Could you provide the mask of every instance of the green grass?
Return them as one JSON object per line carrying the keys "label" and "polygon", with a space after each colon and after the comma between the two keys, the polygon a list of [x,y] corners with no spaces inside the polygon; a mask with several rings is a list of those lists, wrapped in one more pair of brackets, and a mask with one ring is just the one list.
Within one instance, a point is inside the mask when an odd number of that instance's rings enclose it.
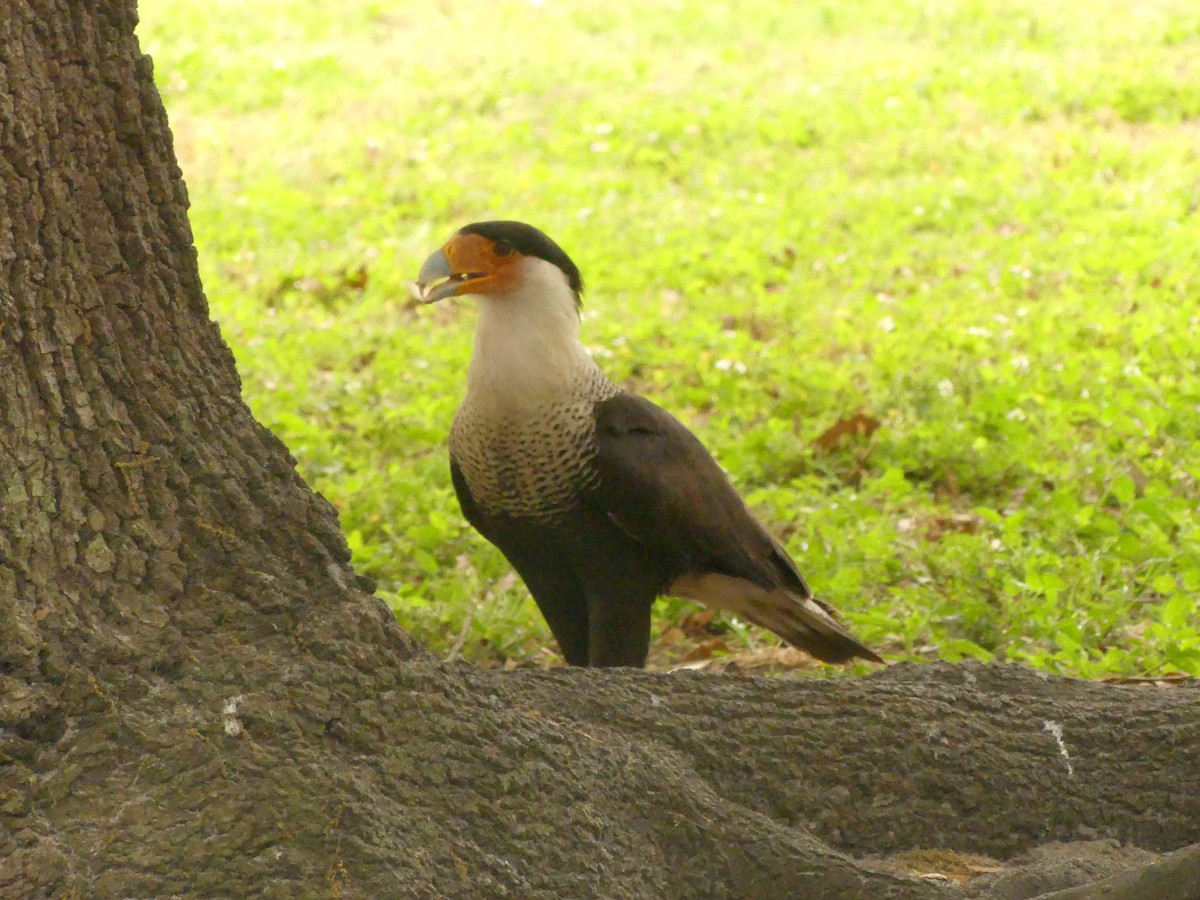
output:
{"label": "green grass", "polygon": [[[1082,0],[855,0],[839,3],[548,0],[427,4],[143,0],[140,37],[154,61],[192,201],[191,217],[212,312],[235,351],[253,412],[291,447],[304,477],[336,505],[357,560],[408,629],[441,653],[467,628],[463,654],[483,664],[545,660],[549,633],[501,556],[462,522],[449,481],[444,438],[463,389],[474,315],[469,303],[416,309],[405,290],[423,258],[462,223],[499,216],[538,224],[571,252],[588,280],[584,337],[610,375],[667,406],[699,433],[824,597],[845,612],[857,633],[893,656],[1010,658],[1082,676],[1200,670],[1200,275],[1200,10],[1192,0],[1102,5]],[[875,435],[822,454],[812,441],[838,421],[861,411],[882,421]],[[771,636],[731,623],[730,646],[771,643]],[[689,607],[661,602],[656,628],[668,629]]]}

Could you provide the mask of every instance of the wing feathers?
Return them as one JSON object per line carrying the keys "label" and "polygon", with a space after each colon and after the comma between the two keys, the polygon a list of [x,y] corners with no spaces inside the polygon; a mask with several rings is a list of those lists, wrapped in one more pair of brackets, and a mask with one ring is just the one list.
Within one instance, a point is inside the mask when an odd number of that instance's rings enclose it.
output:
{"label": "wing feathers", "polygon": [[589,500],[632,538],[674,564],[679,571],[717,571],[747,579],[766,588],[786,581],[803,593],[807,591],[795,568],[777,567],[772,558],[777,545],[756,522],[718,464],[691,432],[661,408],[635,395],[624,393],[596,404],[598,485]]}
{"label": "wing feathers", "polygon": [[670,593],[735,612],[827,662],[843,662],[855,656],[881,662],[877,655],[853,638],[837,620],[831,608],[813,598],[810,590],[783,547],[756,521],[717,463],[694,435],[668,413],[643,398],[624,393],[596,404],[598,484],[588,500],[631,538],[667,562],[667,567],[681,575],[665,588]]}

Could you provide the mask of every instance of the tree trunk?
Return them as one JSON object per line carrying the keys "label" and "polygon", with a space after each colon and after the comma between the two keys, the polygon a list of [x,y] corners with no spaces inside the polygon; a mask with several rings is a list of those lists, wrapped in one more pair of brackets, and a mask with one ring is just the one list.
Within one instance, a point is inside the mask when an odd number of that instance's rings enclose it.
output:
{"label": "tree trunk", "polygon": [[[186,216],[187,199],[148,59],[137,50],[133,1],[7,0],[0,8],[0,815],[0,894],[6,897],[216,895],[277,896],[928,897],[955,891],[881,855],[932,847],[1011,858],[1047,841],[1115,838],[1158,853],[1200,840],[1200,688],[1104,687],[1003,667],[899,666],[869,679],[808,682],[590,671],[497,675],[426,659],[354,573],[332,509],[301,482],[284,447],[248,414],[230,353],[208,317]],[[969,886],[1021,896],[1105,877],[1156,857],[1092,842],[1018,864]]]}

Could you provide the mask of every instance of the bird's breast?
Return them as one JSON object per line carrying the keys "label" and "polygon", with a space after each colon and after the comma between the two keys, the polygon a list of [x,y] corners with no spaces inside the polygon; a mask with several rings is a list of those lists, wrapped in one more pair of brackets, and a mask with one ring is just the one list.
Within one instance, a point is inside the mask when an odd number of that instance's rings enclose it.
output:
{"label": "bird's breast", "polygon": [[596,445],[593,401],[582,396],[527,408],[514,405],[500,407],[480,404],[468,397],[457,413],[450,435],[451,455],[461,471],[475,502],[490,513],[549,521],[562,517],[577,506],[581,495],[594,481]]}

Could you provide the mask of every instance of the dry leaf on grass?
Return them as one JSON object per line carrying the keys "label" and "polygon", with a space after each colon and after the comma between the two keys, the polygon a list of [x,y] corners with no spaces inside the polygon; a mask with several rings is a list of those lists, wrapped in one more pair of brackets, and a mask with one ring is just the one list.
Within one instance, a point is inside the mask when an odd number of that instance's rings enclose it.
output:
{"label": "dry leaf on grass", "polygon": [[710,627],[714,617],[714,610],[705,609],[699,611],[688,613],[679,620],[678,626],[686,636],[699,640],[704,640],[713,636],[713,632]]}
{"label": "dry leaf on grass", "polygon": [[728,652],[728,648],[724,640],[720,638],[714,638],[702,642],[684,654],[681,660],[688,662],[711,659],[718,653],[724,654]]}
{"label": "dry leaf on grass", "polygon": [[873,417],[860,413],[848,418],[840,420],[825,431],[813,441],[814,446],[820,450],[827,452],[834,450],[843,439],[849,437],[869,437],[881,426],[881,422]]}
{"label": "dry leaf on grass", "polygon": [[661,647],[668,647],[675,646],[685,641],[687,636],[682,628],[674,626],[665,630],[660,636],[656,644]]}

